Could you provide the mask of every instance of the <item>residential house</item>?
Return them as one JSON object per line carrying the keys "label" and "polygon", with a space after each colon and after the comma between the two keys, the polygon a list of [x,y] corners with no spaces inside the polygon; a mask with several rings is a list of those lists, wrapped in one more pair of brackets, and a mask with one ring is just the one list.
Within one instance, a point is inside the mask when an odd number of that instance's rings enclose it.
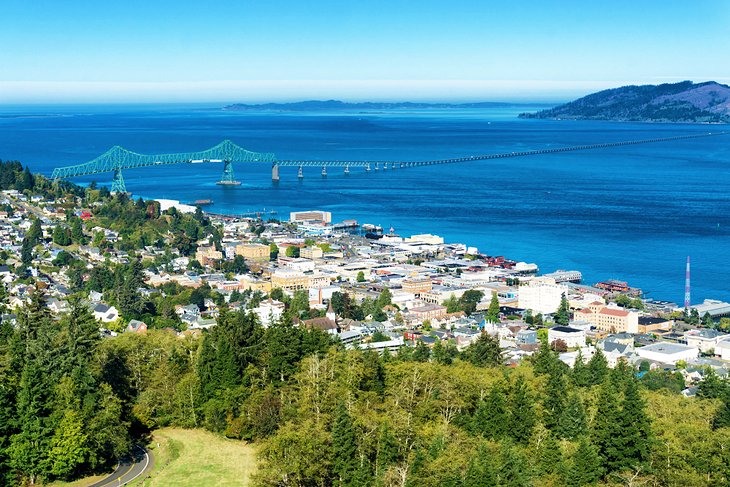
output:
{"label": "residential house", "polygon": [[715,350],[718,343],[724,339],[730,338],[730,335],[713,329],[696,329],[685,332],[684,337],[688,346],[695,347],[699,349],[701,353],[709,353]]}
{"label": "residential house", "polygon": [[127,332],[138,333],[146,333],[147,329],[147,325],[143,322],[138,320],[129,320],[126,330]]}
{"label": "residential house", "polygon": [[115,306],[109,306],[103,303],[97,303],[92,310],[95,319],[107,323],[116,321],[119,317],[119,313]]}

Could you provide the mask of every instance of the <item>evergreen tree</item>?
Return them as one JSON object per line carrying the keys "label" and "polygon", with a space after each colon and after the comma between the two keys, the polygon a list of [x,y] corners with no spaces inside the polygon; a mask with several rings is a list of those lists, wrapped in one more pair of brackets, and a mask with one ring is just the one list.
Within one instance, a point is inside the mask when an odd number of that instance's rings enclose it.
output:
{"label": "evergreen tree", "polygon": [[641,397],[637,380],[633,379],[627,382],[618,423],[620,433],[618,439],[619,449],[615,464],[611,465],[612,470],[631,469],[644,464],[649,460],[651,435],[650,420],[645,410],[645,403]]}
{"label": "evergreen tree", "polygon": [[596,349],[588,364],[588,369],[590,372],[590,383],[593,385],[602,384],[608,375],[608,361],[600,348],[596,348]]}
{"label": "evergreen tree", "polygon": [[510,426],[510,411],[508,406],[507,395],[503,386],[496,384],[490,390],[488,394],[479,404],[472,420],[472,429],[475,433],[483,435],[486,439],[501,440],[508,434],[508,429]]}
{"label": "evergreen tree", "polygon": [[71,225],[71,238],[73,242],[80,245],[84,245],[89,241],[83,232],[83,229],[80,218],[73,218]]}
{"label": "evergreen tree", "polygon": [[517,442],[524,444],[528,443],[532,435],[536,423],[536,419],[534,409],[534,401],[522,376],[518,376],[512,389],[510,407],[510,418],[508,431]]}
{"label": "evergreen tree", "polygon": [[539,453],[539,462],[540,471],[548,475],[559,474],[562,472],[563,460],[563,452],[560,444],[555,435],[550,432],[542,443],[541,442]]}
{"label": "evergreen tree", "polygon": [[726,381],[722,380],[712,368],[708,368],[704,375],[703,379],[699,384],[697,394],[698,397],[709,399],[723,398],[730,390],[730,387]]}
{"label": "evergreen tree", "polygon": [[71,236],[69,230],[65,227],[61,225],[57,225],[54,229],[52,238],[54,243],[61,246],[67,246],[71,244]]}
{"label": "evergreen tree", "polygon": [[713,419],[712,425],[713,429],[726,428],[730,427],[730,391],[726,391],[722,401],[721,405],[717,411]]}
{"label": "evergreen tree", "polygon": [[556,325],[563,326],[567,326],[570,321],[570,310],[568,301],[564,292],[561,297],[560,305],[558,309],[554,315],[554,321]]}
{"label": "evergreen tree", "polygon": [[580,397],[575,391],[568,396],[566,405],[560,414],[556,430],[557,435],[562,438],[569,439],[574,439],[585,434],[587,430],[587,423],[585,410]]}
{"label": "evergreen tree", "polygon": [[40,219],[34,217],[31,225],[26,235],[32,247],[34,247],[39,244],[43,235],[41,225]]}
{"label": "evergreen tree", "polygon": [[537,374],[547,374],[552,372],[559,368],[557,363],[559,359],[556,353],[551,349],[547,340],[542,340],[537,354],[535,354],[533,361],[534,369]]}
{"label": "evergreen tree", "polygon": [[572,371],[572,376],[573,382],[576,386],[581,387],[585,387],[590,385],[592,381],[590,369],[586,365],[584,362],[584,358],[580,349],[579,349],[576,357]]}
{"label": "evergreen tree", "polygon": [[375,392],[380,395],[382,395],[385,389],[385,369],[378,353],[379,352],[369,349],[364,351],[362,355],[363,359],[363,371],[360,389],[364,391],[370,391]]}
{"label": "evergreen tree", "polygon": [[333,471],[337,477],[333,485],[344,486],[349,486],[356,485],[356,478],[359,467],[357,459],[357,447],[354,428],[352,419],[347,410],[344,403],[340,402],[338,406],[332,432],[333,464]]}
{"label": "evergreen tree", "polygon": [[24,266],[29,266],[33,261],[33,248],[34,246],[26,234],[22,241],[21,248],[21,261]]}
{"label": "evergreen tree", "polygon": [[463,487],[497,487],[497,475],[491,460],[491,455],[485,445],[480,444],[477,450],[477,454],[469,463],[462,483]]}
{"label": "evergreen tree", "polygon": [[499,345],[498,339],[484,332],[482,332],[479,338],[468,346],[463,355],[466,360],[477,366],[484,367],[496,367],[503,363],[502,351]]}
{"label": "evergreen tree", "polygon": [[497,293],[492,291],[492,295],[489,307],[487,313],[486,317],[487,321],[495,323],[499,321],[500,305],[498,299]]}
{"label": "evergreen tree", "polygon": [[423,342],[419,340],[414,348],[412,356],[413,360],[420,362],[428,362],[431,352],[427,345]]}
{"label": "evergreen tree", "polygon": [[557,427],[561,415],[565,409],[566,399],[566,386],[563,374],[556,372],[551,372],[548,376],[548,380],[546,386],[546,394],[543,400],[543,408],[545,412],[543,422],[546,428],[553,429]]}
{"label": "evergreen tree", "polygon": [[571,464],[566,476],[566,484],[571,487],[581,487],[587,485],[593,485],[601,478],[602,474],[601,459],[593,446],[586,437],[582,437],[578,447],[572,458]]}
{"label": "evergreen tree", "polygon": [[498,485],[506,487],[526,487],[532,485],[532,476],[529,464],[523,454],[515,447],[508,443],[502,445],[498,475]]}
{"label": "evergreen tree", "polygon": [[616,390],[614,384],[610,381],[605,381],[600,389],[597,403],[597,407],[591,430],[593,442],[602,461],[602,465],[610,471],[614,471],[618,467],[624,466],[623,455],[620,437],[623,433],[621,429],[621,414]]}
{"label": "evergreen tree", "polygon": [[293,326],[292,322],[288,319],[284,319],[279,322],[273,324],[266,331],[266,337],[267,363],[271,380],[277,384],[285,382],[297,369],[297,363],[301,356],[301,338],[300,330]]}
{"label": "evergreen tree", "polygon": [[376,476],[379,477],[392,465],[398,461],[400,457],[397,439],[391,434],[387,421],[382,424],[378,437],[378,441],[376,454],[375,471]]}

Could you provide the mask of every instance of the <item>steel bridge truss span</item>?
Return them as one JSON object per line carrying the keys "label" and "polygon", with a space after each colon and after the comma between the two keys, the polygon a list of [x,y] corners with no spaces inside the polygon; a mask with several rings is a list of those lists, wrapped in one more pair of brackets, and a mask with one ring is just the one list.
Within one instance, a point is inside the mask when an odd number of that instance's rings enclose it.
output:
{"label": "steel bridge truss span", "polygon": [[276,163],[276,156],[272,153],[259,153],[248,151],[228,140],[226,140],[207,150],[192,152],[150,155],[137,153],[118,146],[114,147],[98,157],[86,163],[53,169],[52,179],[62,179],[81,176],[159,165],[190,163],[199,163],[222,162]]}

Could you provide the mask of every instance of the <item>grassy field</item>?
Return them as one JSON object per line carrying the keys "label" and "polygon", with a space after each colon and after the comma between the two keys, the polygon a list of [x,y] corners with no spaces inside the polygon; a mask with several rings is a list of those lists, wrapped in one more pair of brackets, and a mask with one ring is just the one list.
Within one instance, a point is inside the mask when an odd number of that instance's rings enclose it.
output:
{"label": "grassy field", "polygon": [[256,468],[256,453],[254,447],[238,440],[229,440],[206,431],[165,428],[154,432],[152,443],[149,447],[154,457],[155,464],[149,478],[134,483],[135,486],[155,487],[170,486],[192,487],[205,486],[249,486],[249,478]]}

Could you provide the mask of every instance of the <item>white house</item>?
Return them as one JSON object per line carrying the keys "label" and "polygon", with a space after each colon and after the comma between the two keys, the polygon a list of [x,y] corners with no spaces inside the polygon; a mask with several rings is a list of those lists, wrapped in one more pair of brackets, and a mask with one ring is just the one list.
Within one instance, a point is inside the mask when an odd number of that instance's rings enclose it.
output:
{"label": "white house", "polygon": [[724,339],[730,338],[730,335],[716,330],[708,329],[687,330],[684,335],[687,345],[698,348],[703,353],[707,353],[715,349],[718,343]]}
{"label": "white house", "polygon": [[643,347],[636,348],[636,352],[641,358],[674,365],[681,360],[686,361],[694,359],[699,356],[699,349],[685,345],[665,342],[661,342]]}
{"label": "white house", "polygon": [[95,319],[99,320],[106,323],[116,321],[119,317],[119,312],[114,306],[110,306],[100,303],[93,308],[93,312]]}
{"label": "white house", "polygon": [[586,343],[586,335],[584,329],[567,327],[565,326],[557,326],[548,329],[548,342],[552,344],[555,340],[561,340],[565,342],[568,348],[584,347]]}
{"label": "white house", "polygon": [[268,299],[261,302],[258,307],[253,309],[253,313],[257,316],[262,326],[267,327],[280,319],[284,311],[284,303],[272,299]]}

